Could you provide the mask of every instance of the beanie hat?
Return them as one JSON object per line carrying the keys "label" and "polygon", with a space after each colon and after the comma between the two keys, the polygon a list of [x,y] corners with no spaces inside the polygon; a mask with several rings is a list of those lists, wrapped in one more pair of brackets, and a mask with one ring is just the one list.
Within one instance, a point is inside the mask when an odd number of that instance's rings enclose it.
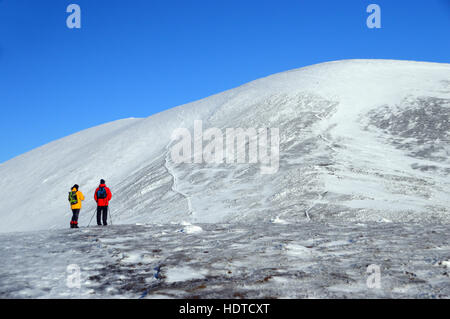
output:
{"label": "beanie hat", "polygon": [[100,184],[105,184],[105,180],[103,179],[101,179],[100,182]]}

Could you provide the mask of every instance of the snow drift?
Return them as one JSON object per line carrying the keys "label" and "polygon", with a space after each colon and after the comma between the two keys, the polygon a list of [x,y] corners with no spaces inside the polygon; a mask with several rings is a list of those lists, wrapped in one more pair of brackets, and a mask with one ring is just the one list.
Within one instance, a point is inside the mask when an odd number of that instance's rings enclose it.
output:
{"label": "snow drift", "polygon": [[[81,226],[88,223],[95,206],[93,194],[100,178],[104,178],[112,191],[111,211],[114,223],[162,223],[175,222],[196,223],[274,220],[285,223],[312,220],[369,221],[450,221],[450,64],[381,60],[347,60],[321,64],[277,74],[251,82],[240,87],[142,119],[125,119],[88,129],[36,149],[0,165],[0,200],[1,232],[67,228],[71,214],[67,199],[69,188],[76,182],[87,197],[79,219]],[[202,120],[204,127],[230,128],[267,127],[280,128],[280,153],[279,172],[271,175],[261,174],[257,164],[176,164],[170,159],[171,135],[179,127],[191,129],[195,120]],[[78,153],[76,162],[72,155]]]}

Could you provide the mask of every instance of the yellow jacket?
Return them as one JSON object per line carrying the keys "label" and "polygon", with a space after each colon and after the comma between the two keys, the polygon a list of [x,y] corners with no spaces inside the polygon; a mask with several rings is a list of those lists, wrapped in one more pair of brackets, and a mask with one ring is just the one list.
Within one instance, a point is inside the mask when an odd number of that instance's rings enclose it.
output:
{"label": "yellow jacket", "polygon": [[[82,203],[80,202],[84,201],[85,198],[81,191],[77,191],[76,193],[77,197],[77,204],[71,205],[71,209],[81,209],[82,205]],[[73,188],[72,191],[76,191],[76,188]]]}

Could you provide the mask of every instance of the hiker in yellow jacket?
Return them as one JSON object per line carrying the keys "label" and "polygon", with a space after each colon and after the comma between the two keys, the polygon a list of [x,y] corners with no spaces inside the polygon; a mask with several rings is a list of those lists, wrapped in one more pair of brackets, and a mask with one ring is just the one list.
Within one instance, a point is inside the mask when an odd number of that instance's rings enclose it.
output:
{"label": "hiker in yellow jacket", "polygon": [[78,219],[80,211],[82,206],[82,202],[85,198],[81,191],[77,190],[80,188],[79,187],[76,183],[72,188],[72,190],[69,194],[69,200],[73,214],[70,224],[71,229],[72,228],[79,228],[78,225]]}

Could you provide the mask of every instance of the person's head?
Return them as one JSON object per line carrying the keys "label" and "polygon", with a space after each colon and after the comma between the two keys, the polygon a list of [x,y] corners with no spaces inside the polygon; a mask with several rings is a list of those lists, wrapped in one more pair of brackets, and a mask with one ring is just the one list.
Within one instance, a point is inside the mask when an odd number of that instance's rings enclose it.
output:
{"label": "person's head", "polygon": [[105,184],[105,180],[103,179],[101,179],[100,182],[100,184]]}
{"label": "person's head", "polygon": [[80,186],[76,184],[72,187],[72,189],[75,188],[78,192],[79,187]]}

